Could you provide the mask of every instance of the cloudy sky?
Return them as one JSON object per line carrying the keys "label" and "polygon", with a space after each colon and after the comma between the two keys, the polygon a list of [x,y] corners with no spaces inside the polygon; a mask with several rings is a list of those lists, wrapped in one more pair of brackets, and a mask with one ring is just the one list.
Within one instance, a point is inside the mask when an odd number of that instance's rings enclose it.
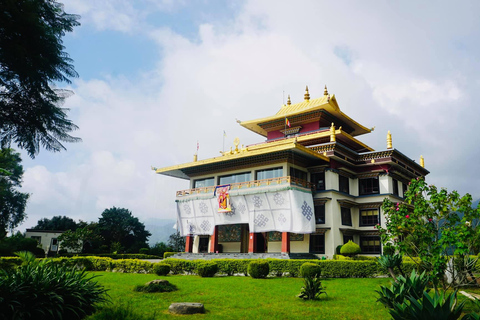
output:
{"label": "cloudy sky", "polygon": [[150,218],[175,219],[174,191],[188,188],[188,182],[154,174],[150,166],[161,167],[192,161],[199,140],[199,159],[217,156],[222,149],[224,129],[227,134],[225,145],[229,148],[237,136],[243,144],[261,142],[262,138],[239,126],[234,119],[249,120],[275,114],[289,93],[293,103],[300,102],[307,84],[312,98],[322,96],[324,84],[337,97],[341,110],[367,127],[376,127],[375,132],[359,138],[376,150],[386,149],[386,131],[392,131],[394,147],[418,162],[421,154],[430,173],[428,182],[480,198],[479,142],[480,42],[480,1],[402,1],[321,1],[107,0],[63,0],[66,12],[80,14],[82,25],[63,39],[80,77],[69,86],[75,93],[66,103],[71,119],[81,128],[74,134],[84,139],[81,143],[67,145],[67,152],[50,153],[43,150],[33,161],[23,154],[25,172],[23,190],[32,194],[27,209],[28,218],[19,230],[34,226],[39,219],[59,215],[90,221],[97,220],[103,210],[113,206],[128,208],[143,221]]}

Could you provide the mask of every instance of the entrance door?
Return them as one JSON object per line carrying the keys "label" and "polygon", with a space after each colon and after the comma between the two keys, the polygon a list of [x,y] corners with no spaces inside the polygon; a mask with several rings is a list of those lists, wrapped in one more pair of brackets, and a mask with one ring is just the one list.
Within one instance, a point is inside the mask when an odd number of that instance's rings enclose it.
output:
{"label": "entrance door", "polygon": [[260,253],[265,253],[267,248],[267,244],[266,233],[257,233],[256,236],[256,248],[255,252]]}
{"label": "entrance door", "polygon": [[207,253],[208,250],[209,238],[208,236],[201,236],[199,237],[199,241],[198,252],[201,253]]}
{"label": "entrance door", "polygon": [[240,252],[243,253],[248,253],[249,243],[249,225],[247,224],[242,224],[241,227],[241,237]]}

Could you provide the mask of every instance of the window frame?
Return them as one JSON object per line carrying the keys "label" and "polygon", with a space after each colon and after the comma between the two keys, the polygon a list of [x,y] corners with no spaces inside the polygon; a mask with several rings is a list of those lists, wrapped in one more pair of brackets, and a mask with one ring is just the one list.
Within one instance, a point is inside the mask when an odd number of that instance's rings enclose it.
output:
{"label": "window frame", "polygon": [[[359,226],[361,227],[370,226],[374,226],[380,223],[380,218],[379,209],[377,208],[369,208],[367,209],[360,209],[359,214]],[[361,214],[364,212],[369,212],[371,211],[376,211],[377,214],[375,215],[369,215],[365,217],[375,217],[376,217],[376,221],[370,222],[364,220],[363,218],[364,216]]]}
{"label": "window frame", "polygon": [[[347,226],[353,226],[352,220],[351,209],[350,207],[341,206],[340,208],[341,214],[341,221],[342,225]],[[346,210],[348,210],[348,216],[346,211]],[[350,217],[346,220],[348,221],[344,220],[348,217]],[[348,223],[349,221],[349,225]]]}
{"label": "window frame", "polygon": [[[382,252],[381,241],[380,236],[360,236],[360,247],[362,251],[360,252],[363,254],[381,254]],[[378,247],[377,245],[369,246],[364,246],[364,241],[378,241]],[[366,251],[365,248],[373,248],[373,250],[370,250]],[[378,249],[378,250],[375,249],[379,248]]]}
{"label": "window frame", "polygon": [[[218,185],[222,185],[238,183],[246,182],[251,181],[251,177],[252,175],[251,171],[247,171],[239,173],[238,173],[220,176],[218,178]],[[248,178],[245,178],[244,181],[225,182],[222,182],[221,180],[228,177],[233,177],[240,176],[243,175],[248,175]]]}
{"label": "window frame", "polygon": [[[371,178],[366,178],[358,179],[359,193],[360,197],[361,195],[380,194],[380,188],[379,177],[375,177]],[[362,190],[362,185],[369,181],[376,181],[376,186],[375,183],[371,183],[373,184],[367,186],[363,186],[363,193]]]}
{"label": "window frame", "polygon": [[349,177],[344,176],[339,174],[339,191],[348,194],[350,194],[350,190],[349,187],[350,181]]}
{"label": "window frame", "polygon": [[399,196],[398,180],[397,180],[393,178],[392,179],[393,189],[392,191],[393,195]]}
{"label": "window frame", "polygon": [[[317,204],[314,203],[314,207],[315,221],[316,224],[324,224],[326,223],[325,214],[325,203],[321,203]],[[316,209],[318,208],[324,208],[322,209]],[[323,215],[323,220],[321,219],[322,217]],[[323,221],[324,222],[319,222],[319,221]]]}
{"label": "window frame", "polygon": [[[311,235],[310,233],[309,246],[309,253],[324,254],[325,254],[325,234],[318,234],[312,233]],[[316,242],[321,239],[320,243]],[[319,240],[314,240],[314,239],[318,239]],[[323,247],[322,244],[322,240],[323,242]],[[316,249],[320,249],[321,250],[316,250]]]}
{"label": "window frame", "polygon": [[[193,183],[193,188],[199,188],[215,186],[215,177],[207,177],[209,178],[198,179],[194,180]],[[211,180],[212,185],[206,185],[206,184],[202,186],[197,186],[197,183],[201,182],[205,183],[207,180]]]}
{"label": "window frame", "polygon": [[[276,167],[274,168],[270,168],[258,170],[255,171],[255,180],[261,180],[277,178],[282,177],[284,173],[283,172],[283,167]],[[260,173],[274,172],[278,172],[279,170],[280,174],[281,175],[276,176],[276,175],[270,178],[259,178],[258,175]]]}
{"label": "window frame", "polygon": [[310,182],[315,186],[315,190],[318,191],[326,190],[325,175],[325,171],[321,171],[323,172],[319,172],[311,173],[310,176]]}

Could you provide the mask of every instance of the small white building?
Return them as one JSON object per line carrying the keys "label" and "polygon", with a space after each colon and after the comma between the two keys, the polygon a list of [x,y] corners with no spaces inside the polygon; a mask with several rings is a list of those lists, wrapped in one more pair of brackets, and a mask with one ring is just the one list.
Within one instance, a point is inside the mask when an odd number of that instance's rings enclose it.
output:
{"label": "small white building", "polygon": [[51,230],[41,230],[27,229],[25,237],[30,238],[37,240],[39,246],[44,250],[46,254],[56,254],[59,250],[59,246],[58,237],[65,231]]}

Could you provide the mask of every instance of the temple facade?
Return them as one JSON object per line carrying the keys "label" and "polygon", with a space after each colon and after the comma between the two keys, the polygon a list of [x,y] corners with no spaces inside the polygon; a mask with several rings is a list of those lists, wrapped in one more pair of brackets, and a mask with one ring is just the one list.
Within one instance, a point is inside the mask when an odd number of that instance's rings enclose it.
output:
{"label": "temple facade", "polygon": [[381,207],[384,198],[400,202],[411,178],[423,177],[429,173],[424,167],[423,156],[418,164],[393,147],[390,131],[387,135],[386,149],[377,152],[356,138],[373,131],[355,121],[340,110],[335,95],[330,95],[325,87],[324,96],[311,100],[307,87],[303,101],[293,104],[289,100],[275,115],[250,121],[239,121],[240,125],[264,137],[264,142],[247,146],[240,146],[238,137],[234,142],[235,147],[217,157],[201,160],[194,156],[193,162],[162,168],[153,168],[156,173],[190,180],[190,189],[176,192],[177,212],[177,225],[182,235],[186,237],[186,252],[199,253],[306,253],[329,257],[333,256],[337,247],[351,240],[360,245],[363,254],[378,255],[382,253],[381,241],[375,225],[385,225]]}

